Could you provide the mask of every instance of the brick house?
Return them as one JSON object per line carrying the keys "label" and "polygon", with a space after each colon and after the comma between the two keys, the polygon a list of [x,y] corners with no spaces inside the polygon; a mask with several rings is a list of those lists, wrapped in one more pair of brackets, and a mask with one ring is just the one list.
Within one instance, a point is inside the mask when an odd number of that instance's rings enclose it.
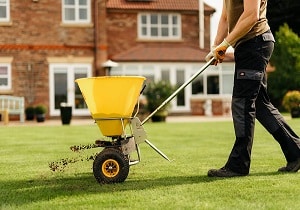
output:
{"label": "brick house", "polygon": [[[109,59],[118,62],[118,66],[111,69],[111,75],[141,75],[146,76],[148,81],[165,79],[174,84],[181,84],[205,63],[204,57],[209,50],[210,42],[210,16],[214,13],[214,9],[198,0],[89,0],[82,1],[76,0],[71,1],[61,0],[29,0],[25,1],[13,0],[0,1],[0,95],[7,95],[24,96],[26,106],[44,104],[48,107],[48,117],[59,116],[59,107],[61,102],[67,102],[73,106],[73,116],[88,116],[89,112],[78,88],[74,82],[76,78],[105,75],[107,73],[102,64]],[[209,67],[213,70],[202,75],[188,87],[173,101],[172,112],[177,113],[190,113],[192,98],[202,98],[210,95],[221,97],[231,93],[231,86],[224,85],[232,76],[232,58],[229,58],[225,63],[216,67]]]}

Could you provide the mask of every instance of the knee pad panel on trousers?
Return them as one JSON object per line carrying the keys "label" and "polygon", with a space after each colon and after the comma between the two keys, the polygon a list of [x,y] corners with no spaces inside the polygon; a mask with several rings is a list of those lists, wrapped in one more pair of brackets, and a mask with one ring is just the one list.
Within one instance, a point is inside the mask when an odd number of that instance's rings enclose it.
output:
{"label": "knee pad panel on trousers", "polygon": [[236,136],[239,137],[244,137],[245,135],[245,98],[232,98],[232,114],[234,126]]}

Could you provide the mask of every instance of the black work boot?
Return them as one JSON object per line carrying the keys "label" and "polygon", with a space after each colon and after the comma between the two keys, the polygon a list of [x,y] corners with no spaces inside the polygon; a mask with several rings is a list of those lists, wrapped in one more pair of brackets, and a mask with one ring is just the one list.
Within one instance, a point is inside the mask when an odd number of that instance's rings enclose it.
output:
{"label": "black work boot", "polygon": [[295,161],[287,163],[287,165],[278,169],[279,172],[298,172],[298,171],[300,168],[300,158],[299,158]]}
{"label": "black work boot", "polygon": [[208,172],[208,176],[211,177],[226,177],[230,178],[228,177],[244,176],[249,175],[247,174],[243,174],[234,172],[229,169],[228,169],[224,167],[223,167],[219,169],[210,169]]}

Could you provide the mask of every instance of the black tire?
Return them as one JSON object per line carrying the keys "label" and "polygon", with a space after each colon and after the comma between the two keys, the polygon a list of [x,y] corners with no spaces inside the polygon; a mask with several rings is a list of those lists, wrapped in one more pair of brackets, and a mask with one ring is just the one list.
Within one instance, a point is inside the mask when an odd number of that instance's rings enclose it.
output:
{"label": "black tire", "polygon": [[106,148],[98,154],[95,159],[93,163],[93,172],[94,176],[99,183],[102,184],[117,183],[124,182],[127,177],[129,173],[129,161],[127,157],[118,149],[114,148]]}

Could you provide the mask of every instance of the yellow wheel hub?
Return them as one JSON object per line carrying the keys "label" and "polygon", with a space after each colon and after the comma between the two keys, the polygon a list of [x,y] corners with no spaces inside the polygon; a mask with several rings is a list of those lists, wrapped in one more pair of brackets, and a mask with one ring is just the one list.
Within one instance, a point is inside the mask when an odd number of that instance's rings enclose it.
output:
{"label": "yellow wheel hub", "polygon": [[116,176],[119,172],[120,168],[119,164],[116,160],[112,159],[107,159],[102,165],[102,170],[103,174],[107,177],[111,177],[111,178]]}

